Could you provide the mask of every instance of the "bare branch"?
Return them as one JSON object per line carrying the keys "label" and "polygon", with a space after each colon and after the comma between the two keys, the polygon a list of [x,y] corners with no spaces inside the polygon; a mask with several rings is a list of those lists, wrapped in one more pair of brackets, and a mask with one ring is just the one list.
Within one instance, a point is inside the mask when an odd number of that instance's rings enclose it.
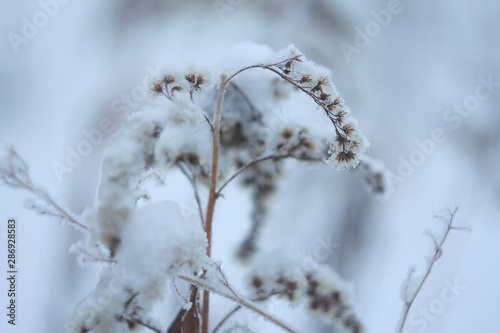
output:
{"label": "bare branch", "polygon": [[31,203],[29,208],[34,210],[43,215],[47,215],[60,218],[82,229],[88,229],[88,227],[79,222],[69,212],[64,209],[57,203],[52,198],[47,192],[34,184],[31,179],[26,162],[19,156],[15,149],[11,147],[8,154],[9,169],[0,168],[0,175],[5,184],[11,187],[24,189],[32,193],[41,200],[53,208],[56,212],[51,212],[33,203]]}
{"label": "bare branch", "polygon": [[240,174],[247,169],[253,166],[258,163],[271,159],[275,159],[294,158],[298,160],[313,161],[320,161],[323,159],[319,157],[304,157],[296,156],[291,153],[286,153],[274,152],[254,159],[233,173],[222,185],[216,192],[219,197],[223,189],[233,180]]}
{"label": "bare branch", "polygon": [[454,219],[455,215],[458,209],[458,206],[452,211],[450,211],[450,215],[447,221],[446,230],[440,242],[437,242],[435,238],[431,236],[435,243],[435,250],[433,258],[431,260],[424,276],[420,282],[416,290],[410,299],[406,299],[406,292],[408,288],[413,271],[414,270],[410,271],[410,274],[406,283],[404,299],[405,303],[405,308],[401,322],[398,332],[400,333],[402,332],[410,309],[417,296],[422,288],[430,273],[436,261],[441,257],[442,253],[442,247],[451,229],[456,229],[452,226]]}
{"label": "bare branch", "polygon": [[212,332],[213,333],[217,333],[217,332],[229,318],[239,310],[243,307],[240,305],[238,305],[227,314],[223,318],[214,329]]}

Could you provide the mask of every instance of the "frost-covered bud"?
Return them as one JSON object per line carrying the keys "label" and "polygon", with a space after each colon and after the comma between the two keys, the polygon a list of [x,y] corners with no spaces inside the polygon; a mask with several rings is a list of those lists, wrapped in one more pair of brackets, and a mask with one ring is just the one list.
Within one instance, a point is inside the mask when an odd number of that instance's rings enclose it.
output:
{"label": "frost-covered bud", "polygon": [[266,300],[270,297],[275,295],[283,297],[296,304],[304,299],[307,286],[307,282],[303,273],[298,266],[300,262],[292,252],[279,248],[271,251],[267,254],[256,259],[249,280],[249,285],[255,294],[254,300]]}
{"label": "frost-covered bud", "polygon": [[[270,70],[278,74],[286,81],[295,86],[308,95],[322,108],[333,125],[336,137],[330,143],[329,153],[330,157],[324,161],[329,165],[339,170],[354,167],[359,163],[358,154],[363,152],[368,146],[368,142],[358,129],[356,121],[350,117],[347,117],[349,109],[345,104],[338,91],[329,78],[329,71],[306,59],[305,56],[292,45],[287,48],[277,53],[272,59],[277,62],[266,65],[261,65],[260,67]],[[282,61],[276,60],[281,57]]]}
{"label": "frost-covered bud", "polygon": [[203,94],[209,89],[215,85],[215,81],[211,72],[205,69],[193,67],[189,67],[184,75],[184,80],[188,83],[190,95],[192,96],[195,94]]}
{"label": "frost-covered bud", "polygon": [[176,73],[164,73],[160,78],[155,80],[150,83],[150,87],[151,92],[155,95],[162,95],[166,97],[173,102],[176,93],[184,91],[183,82],[182,76]]}
{"label": "frost-covered bud", "polygon": [[150,90],[156,95],[162,95],[173,102],[181,94],[189,95],[192,101],[195,95],[202,95],[209,89],[214,86],[215,81],[211,72],[205,69],[192,66],[184,70],[172,70],[168,71],[159,78],[150,83]]}
{"label": "frost-covered bud", "polygon": [[[357,333],[363,332],[362,325],[358,319],[353,307],[352,285],[341,279],[330,267],[316,263],[314,269],[303,269],[306,258],[292,249],[277,248],[259,257],[255,262],[249,276],[249,286],[254,292],[254,300],[259,301],[266,300],[275,295],[288,299],[294,304],[303,304],[314,314],[346,332]],[[310,263],[311,258],[306,259]]]}
{"label": "frost-covered bud", "polygon": [[362,159],[354,171],[363,178],[363,182],[367,191],[371,194],[383,196],[391,192],[392,188],[391,178],[389,172],[382,161],[372,158],[364,154]]}
{"label": "frost-covered bud", "polygon": [[340,278],[331,268],[319,264],[316,269],[307,271],[306,276],[308,284],[307,295],[307,306],[312,313],[321,317],[326,321],[334,324],[345,332],[358,333],[363,332],[362,325],[357,318],[353,308],[352,299],[353,288],[350,284]]}
{"label": "frost-covered bud", "polygon": [[363,153],[369,145],[369,143],[366,139],[360,132],[357,125],[357,122],[351,118],[342,127],[340,131],[338,131],[334,139],[330,141],[328,154],[329,152],[330,157],[324,161],[328,165],[339,170],[356,167],[359,162],[359,154]]}

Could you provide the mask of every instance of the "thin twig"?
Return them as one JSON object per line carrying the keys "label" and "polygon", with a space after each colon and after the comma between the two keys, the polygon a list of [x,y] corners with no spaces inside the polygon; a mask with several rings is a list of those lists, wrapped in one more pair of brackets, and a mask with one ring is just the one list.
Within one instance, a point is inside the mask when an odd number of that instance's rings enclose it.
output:
{"label": "thin twig", "polygon": [[[435,252],[433,257],[428,267],[424,276],[417,289],[413,295],[410,300],[406,300],[406,294],[405,296],[406,306],[401,323],[400,327],[398,331],[400,333],[402,332],[410,309],[413,303],[423,286],[431,271],[433,267],[435,262],[441,257],[442,251],[442,247],[451,229],[458,229],[452,226],[453,221],[458,208],[457,206],[451,213],[450,211],[450,216],[448,220],[445,233],[441,241],[438,245],[434,238],[435,244]],[[409,281],[411,277],[411,275],[407,282],[407,286],[406,286],[405,290],[407,290]]]}
{"label": "thin twig", "polygon": [[315,161],[319,161],[323,158],[293,156],[295,155],[288,153],[281,154],[277,152],[276,152],[256,158],[245,165],[233,173],[223,184],[217,191],[216,193],[219,197],[224,188],[241,173],[247,169],[260,162],[271,159],[294,158],[300,160]]}
{"label": "thin twig", "polygon": [[99,258],[89,253],[85,250],[80,248],[79,251],[80,252],[89,257],[93,259],[94,261],[99,262],[106,262],[111,263],[115,265],[118,263],[118,260],[108,259]]}
{"label": "thin twig", "polygon": [[266,69],[273,72],[311,97],[315,102],[317,104],[322,107],[334,126],[336,133],[339,134],[339,127],[335,120],[331,116],[331,111],[326,108],[324,104],[320,98],[313,93],[309,91],[294,80],[290,77],[273,68],[278,65],[289,62],[289,61],[298,60],[301,56],[294,56],[296,57],[289,58],[283,61],[273,64],[259,64],[245,67],[241,69],[229,77],[226,82],[228,82],[238,74],[244,71],[255,68],[259,68]]}
{"label": "thin twig", "polygon": [[286,331],[292,333],[296,333],[298,332],[273,316],[262,310],[258,307],[250,302],[243,299],[237,295],[232,295],[219,290],[218,289],[203,282],[203,281],[180,275],[179,278],[186,281],[196,285],[203,289],[213,292],[221,296],[229,299],[234,301],[243,306],[259,314],[268,320],[272,322]]}
{"label": "thin twig", "polygon": [[138,318],[134,316],[122,316],[121,321],[143,326],[157,333],[162,333],[160,329],[149,324]]}
{"label": "thin twig", "polygon": [[[34,185],[30,177],[27,164],[19,155],[14,148],[10,148],[10,157],[9,161],[10,167],[10,171],[0,167],[0,174],[6,185],[16,188],[21,188],[33,193],[55,209],[55,210],[61,214],[56,214],[51,212],[45,211],[44,214],[58,217],[86,230],[88,227],[78,221],[68,212],[55,202],[47,192]],[[21,167],[15,165],[14,160],[16,159],[18,163],[21,163]],[[19,178],[17,174],[21,175],[23,179]]]}
{"label": "thin twig", "polygon": [[220,195],[223,189],[233,180],[240,174],[247,169],[260,162],[271,159],[276,158],[280,158],[289,157],[289,155],[281,155],[275,152],[270,154],[256,158],[251,161],[245,165],[243,166],[231,175],[222,185],[217,191],[215,194]]}
{"label": "thin twig", "polygon": [[[56,203],[48,193],[41,189],[34,186],[36,185],[30,185],[25,183],[21,183],[24,185],[20,187],[33,193],[37,196],[55,209],[59,214],[54,213],[49,211],[43,211],[43,215],[48,215],[60,218],[81,228],[87,230],[88,227],[76,220],[70,213],[63,209],[60,205]],[[11,174],[10,176],[21,182],[15,175]],[[44,208],[38,207],[42,210]]]}
{"label": "thin twig", "polygon": [[211,132],[214,132],[214,127],[211,121],[205,112],[203,112],[203,115],[205,119],[210,127]]}
{"label": "thin twig", "polygon": [[50,204],[58,211],[62,214],[65,220],[76,225],[81,228],[86,229],[88,229],[88,227],[79,222],[74,218],[71,215],[71,214],[66,211],[61,207],[51,198],[49,194],[40,190],[39,190],[41,194],[45,197],[46,201]]}
{"label": "thin twig", "polygon": [[[196,179],[196,175],[193,171],[191,175],[190,175],[184,166],[179,162],[176,164],[180,170],[186,177],[189,181],[193,189],[194,194],[197,205],[203,228],[205,227],[205,220],[202,207],[197,184]],[[187,164],[186,167],[188,167]]]}
{"label": "thin twig", "polygon": [[212,332],[213,333],[217,333],[217,332],[229,318],[239,310],[242,308],[242,305],[238,305],[227,314],[223,318],[214,329]]}
{"label": "thin twig", "polygon": [[[216,333],[223,325],[229,318],[242,308],[242,305],[237,305],[237,306],[224,316],[212,332],[212,333]],[[260,301],[264,301],[268,299],[270,297],[275,295],[279,295],[279,292],[272,292],[272,293],[255,298],[252,300],[253,302]]]}
{"label": "thin twig", "polygon": [[289,58],[279,62],[272,64],[258,64],[249,66],[242,68],[233,74],[229,77],[227,79],[225,83],[226,84],[230,81],[237,75],[244,71],[254,68],[264,68],[268,66],[276,66],[281,64],[286,63],[293,60],[296,60],[301,57],[299,56],[296,56]]}
{"label": "thin twig", "polygon": [[[125,322],[134,324],[141,325],[157,333],[161,333],[161,330],[145,322],[141,319],[133,315],[129,315],[125,313],[120,317],[120,320]],[[131,294],[130,298],[125,302],[124,307],[124,313],[125,311],[126,312],[134,300],[140,293],[141,292],[136,292],[132,294]]]}

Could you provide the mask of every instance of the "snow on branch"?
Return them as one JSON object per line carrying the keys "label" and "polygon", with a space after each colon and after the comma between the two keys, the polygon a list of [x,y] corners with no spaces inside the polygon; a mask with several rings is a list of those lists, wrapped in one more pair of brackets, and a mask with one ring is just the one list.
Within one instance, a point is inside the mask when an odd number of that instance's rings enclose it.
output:
{"label": "snow on branch", "polygon": [[340,94],[329,78],[328,74],[322,72],[320,67],[309,61],[305,57],[301,52],[292,45],[272,56],[275,58],[285,58],[286,59],[266,64],[262,64],[252,65],[241,69],[227,79],[228,82],[241,72],[254,68],[260,68],[272,71],[291,84],[312,98],[316,104],[320,106],[334,126],[335,134],[335,138],[330,143],[329,153],[330,157],[324,161],[329,165],[340,170],[347,168],[355,167],[359,162],[358,154],[364,152],[369,145],[369,143],[361,133],[357,125],[357,121],[348,115],[349,110]]}
{"label": "snow on branch", "polygon": [[254,299],[261,301],[267,300],[274,296],[281,297],[296,305],[301,304],[305,305],[311,313],[332,324],[346,332],[358,333],[363,332],[363,326],[358,318],[354,307],[352,286],[341,278],[329,267],[315,262],[309,257],[305,266],[306,258],[289,249],[277,248],[256,260],[250,274],[250,286],[254,293]]}
{"label": "snow on branch", "polygon": [[[210,258],[215,205],[229,184],[238,179],[243,186],[251,189],[253,204],[251,229],[240,248],[239,256],[249,261],[257,249],[258,240],[272,194],[289,158],[314,163],[323,162],[339,170],[356,167],[374,193],[386,191],[382,170],[369,160],[360,164],[361,155],[369,145],[330,78],[327,70],[309,61],[292,45],[278,52],[269,52],[266,62],[241,68],[230,75],[196,67],[167,71],[151,83],[151,90],[155,95],[164,97],[130,116],[120,130],[112,136],[103,155],[100,182],[95,206],[84,214],[85,226],[31,181],[27,165],[12,148],[0,160],[0,176],[6,185],[31,191],[38,199],[26,202],[29,208],[41,214],[56,217],[88,231],[88,239],[71,247],[82,261],[97,263],[102,266],[97,286],[77,307],[68,327],[68,332],[129,332],[141,328],[161,333],[162,328],[150,318],[154,305],[165,296],[167,283],[179,278],[190,283],[190,294],[178,316],[183,328],[188,320],[203,333],[208,333],[209,293],[217,293],[255,311],[287,331],[294,332],[291,327],[259,308],[254,302],[245,299],[233,290],[222,271]],[[296,270],[297,265],[286,262],[263,265],[259,268],[271,267],[270,271],[255,270],[253,278],[254,301],[260,302],[275,296],[306,305],[309,310],[348,332],[362,332],[362,326],[353,309],[350,287],[331,269],[321,266],[306,270]],[[143,203],[153,198],[142,188],[144,180],[173,168],[179,168],[192,186],[200,221],[187,220],[181,214],[177,203],[169,202]],[[311,124],[288,119],[283,123],[276,124],[273,112],[281,106],[286,96],[293,94],[303,94],[313,100],[326,117],[328,135],[317,131]],[[199,186],[209,187],[208,202],[204,208]],[[239,74],[257,67],[266,71],[255,71],[255,76]],[[202,300],[198,290],[203,290]]]}

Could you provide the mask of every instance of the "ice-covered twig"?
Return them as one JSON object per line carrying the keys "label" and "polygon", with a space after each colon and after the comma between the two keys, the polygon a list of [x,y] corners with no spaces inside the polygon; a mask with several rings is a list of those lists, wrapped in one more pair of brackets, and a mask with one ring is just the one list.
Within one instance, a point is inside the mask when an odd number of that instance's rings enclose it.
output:
{"label": "ice-covered twig", "polygon": [[40,200],[46,203],[53,211],[39,205],[33,201],[28,202],[28,208],[33,210],[42,215],[44,215],[56,217],[77,227],[77,229],[87,229],[89,228],[77,220],[71,213],[64,209],[44,190],[33,183],[30,176],[27,164],[20,156],[13,147],[10,147],[6,155],[0,161],[0,173],[2,181],[8,186],[26,190],[32,193]]}
{"label": "ice-covered twig", "polygon": [[186,281],[198,286],[203,289],[208,291],[213,292],[221,296],[231,300],[257,313],[262,316],[266,319],[272,322],[283,329],[288,332],[293,333],[298,332],[281,321],[268,313],[257,306],[239,296],[239,295],[222,291],[199,278],[196,278],[180,275],[179,278]]}
{"label": "ice-covered twig", "polygon": [[267,64],[258,64],[245,67],[237,71],[226,80],[227,83],[242,72],[255,68],[260,68],[273,72],[312,98],[316,104],[324,110],[334,127],[336,136],[333,142],[330,143],[330,148],[329,153],[332,155],[324,161],[329,165],[338,169],[354,167],[359,163],[358,154],[363,152],[367,148],[369,144],[364,136],[360,133],[355,120],[348,117],[349,110],[344,101],[326,74],[319,72],[317,67],[306,59],[295,47],[291,46],[286,50],[289,54],[286,59],[278,62]]}
{"label": "ice-covered twig", "polygon": [[[409,311],[417,296],[421,290],[431,271],[436,261],[441,257],[442,253],[442,247],[447,238],[450,231],[453,230],[464,230],[466,229],[454,226],[453,225],[454,220],[458,207],[457,207],[450,211],[450,216],[446,220],[446,228],[445,232],[440,241],[437,241],[435,237],[431,236],[433,240],[435,248],[433,256],[429,262],[424,275],[422,279],[418,284],[417,288],[409,298],[407,294],[411,280],[414,270],[410,270],[410,271],[405,283],[404,288],[403,300],[405,303],[402,317],[398,332],[400,333],[404,331],[403,330]],[[440,216],[440,218],[445,219],[444,217]]]}

